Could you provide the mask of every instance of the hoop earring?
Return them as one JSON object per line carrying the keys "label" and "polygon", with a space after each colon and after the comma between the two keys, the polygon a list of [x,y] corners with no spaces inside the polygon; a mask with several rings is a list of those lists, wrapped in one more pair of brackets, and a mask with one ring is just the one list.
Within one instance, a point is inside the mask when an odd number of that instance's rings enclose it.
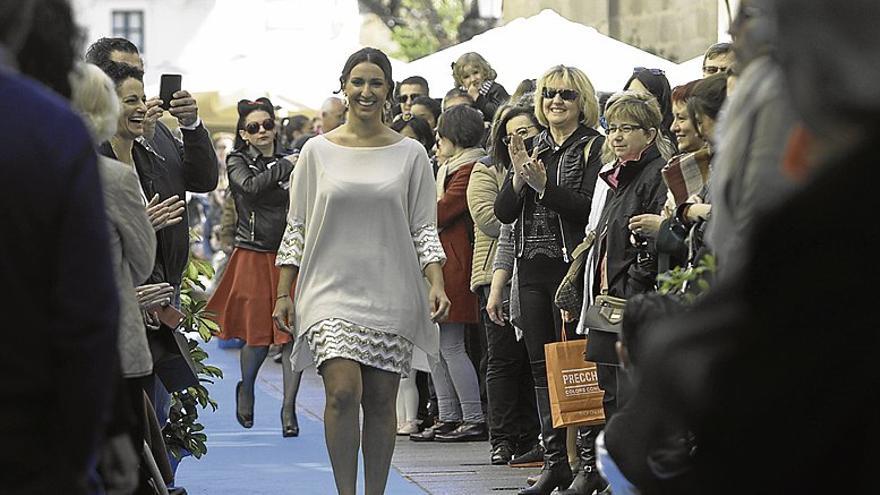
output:
{"label": "hoop earring", "polygon": [[392,107],[392,103],[388,100],[385,100],[384,107],[385,111],[391,111]]}
{"label": "hoop earring", "polygon": [[343,101],[343,105],[347,108],[351,107],[350,106],[348,96],[347,94],[343,93],[342,99]]}

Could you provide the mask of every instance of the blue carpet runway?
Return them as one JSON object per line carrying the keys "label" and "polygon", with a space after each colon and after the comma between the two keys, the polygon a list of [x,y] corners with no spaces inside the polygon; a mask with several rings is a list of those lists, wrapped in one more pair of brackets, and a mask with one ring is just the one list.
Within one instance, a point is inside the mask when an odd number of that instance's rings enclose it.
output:
{"label": "blue carpet runway", "polygon": [[[186,488],[189,494],[224,495],[331,495],[336,493],[329,459],[324,441],[323,423],[320,419],[323,400],[323,392],[313,369],[306,370],[301,387],[297,408],[300,436],[293,438],[282,438],[280,422],[281,394],[281,370],[279,365],[268,359],[260,372],[256,387],[254,427],[248,430],[242,428],[235,419],[235,386],[240,377],[238,351],[221,349],[213,342],[203,346],[210,356],[207,361],[223,370],[225,378],[208,387],[219,408],[214,412],[200,410],[200,418],[208,438],[208,453],[200,459],[189,457],[182,461],[177,472],[177,485]],[[386,491],[387,495],[425,495],[424,491],[392,469]],[[363,493],[362,459],[360,463],[359,493]]]}

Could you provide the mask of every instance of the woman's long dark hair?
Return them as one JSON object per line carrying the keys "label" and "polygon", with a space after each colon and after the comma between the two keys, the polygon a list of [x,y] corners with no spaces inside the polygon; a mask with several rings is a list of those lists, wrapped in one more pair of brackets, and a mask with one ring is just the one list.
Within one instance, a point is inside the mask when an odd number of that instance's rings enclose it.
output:
{"label": "woman's long dark hair", "polygon": [[633,81],[637,80],[646,87],[655,98],[659,104],[662,118],[659,131],[670,139],[671,143],[677,148],[677,142],[671,132],[671,127],[674,117],[672,111],[672,90],[669,82],[664,72],[656,69],[636,69],[624,86],[626,91]]}
{"label": "woman's long dark hair", "polygon": [[389,103],[393,102],[395,84],[392,75],[392,69],[390,61],[386,55],[380,50],[369,47],[365,47],[353,53],[347,60],[343,68],[339,79],[340,83],[340,87],[339,92],[341,92],[354,67],[361,63],[367,62],[377,65],[383,72],[388,89],[386,99]]}
{"label": "woman's long dark hair", "polygon": [[507,145],[504,144],[503,140],[506,135],[506,126],[509,121],[518,116],[526,115],[534,125],[538,127],[539,132],[545,129],[538,121],[535,115],[533,106],[529,105],[518,105],[508,109],[501,115],[499,115],[493,126],[493,130],[490,139],[491,139],[490,152],[493,158],[495,165],[506,169],[510,167],[511,163]]}
{"label": "woman's long dark hair", "polygon": [[434,131],[427,122],[423,119],[416,117],[411,114],[401,114],[394,119],[390,127],[396,132],[400,133],[407,127],[411,128],[418,140],[426,149],[429,155],[430,155],[435,144],[435,140]]}
{"label": "woman's long dark hair", "polygon": [[[274,121],[275,113],[273,103],[266,97],[261,97],[254,101],[244,99],[239,101],[237,107],[239,118],[236,127],[234,150],[238,151],[245,148],[248,145],[240,135],[240,131],[244,130],[244,124],[248,115],[253,112],[258,110],[267,112]],[[277,141],[277,132],[276,139]]]}
{"label": "woman's long dark hair", "polygon": [[[723,73],[710,76],[697,82],[694,86],[691,94],[687,101],[687,107],[690,119],[695,123],[699,122],[698,118],[698,114],[704,115],[716,121],[717,117],[726,98],[727,84],[727,75]],[[708,140],[710,136],[703,136],[702,131],[699,125],[695,125],[698,135]]]}

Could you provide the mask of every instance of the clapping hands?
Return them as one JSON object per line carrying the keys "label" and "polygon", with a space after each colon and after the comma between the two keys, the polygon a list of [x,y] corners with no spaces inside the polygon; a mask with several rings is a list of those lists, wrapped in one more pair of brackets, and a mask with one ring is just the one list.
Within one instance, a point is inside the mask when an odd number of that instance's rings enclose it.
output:
{"label": "clapping hands", "polygon": [[536,159],[536,154],[533,150],[532,157],[528,154],[522,137],[517,134],[512,134],[508,150],[514,169],[514,187],[517,191],[521,190],[523,184],[527,184],[531,188],[538,192],[542,192],[546,186],[547,180],[546,168],[541,160]]}
{"label": "clapping hands", "polygon": [[160,202],[158,193],[156,193],[147,205],[147,213],[154,231],[158,231],[166,227],[178,224],[183,220],[183,215],[185,211],[185,202],[176,195],[174,195]]}

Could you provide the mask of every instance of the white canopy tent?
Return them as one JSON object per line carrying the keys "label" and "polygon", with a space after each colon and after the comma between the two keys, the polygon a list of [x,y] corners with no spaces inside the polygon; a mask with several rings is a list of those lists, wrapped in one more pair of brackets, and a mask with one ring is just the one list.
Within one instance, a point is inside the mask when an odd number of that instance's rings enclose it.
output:
{"label": "white canopy tent", "polygon": [[668,79],[673,87],[698,79],[702,78],[702,69],[703,55],[699,56],[681,63],[670,70],[667,74]]}
{"label": "white canopy tent", "polygon": [[550,67],[560,64],[578,67],[587,74],[597,91],[619,91],[632,73],[634,67],[658,68],[668,72],[677,67],[674,63],[604,35],[593,28],[570,21],[549,9],[531,17],[516,19],[503,26],[490,30],[467,41],[414,61],[407,65],[404,73],[396,73],[395,78],[399,80],[411,75],[420,75],[428,80],[434,97],[438,97],[454,86],[451,65],[460,55],[469,52],[477,52],[484,56],[498,74],[498,80],[511,94],[522,79],[539,77]]}

